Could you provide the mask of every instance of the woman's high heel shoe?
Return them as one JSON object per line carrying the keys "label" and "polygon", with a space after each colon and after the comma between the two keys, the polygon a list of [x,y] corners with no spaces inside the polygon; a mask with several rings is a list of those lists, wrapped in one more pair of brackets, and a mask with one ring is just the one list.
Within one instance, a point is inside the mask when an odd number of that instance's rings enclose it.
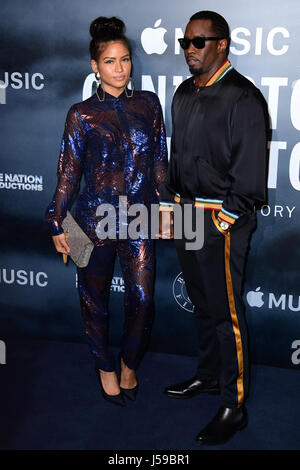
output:
{"label": "woman's high heel shoe", "polygon": [[[134,387],[129,389],[121,387],[120,385],[120,388],[121,392],[129,399],[132,401],[136,401],[136,397],[139,386],[138,382],[137,385]],[[120,372],[122,372],[122,366],[121,355],[119,352],[119,362]]]}
{"label": "woman's high heel shoe", "polygon": [[120,387],[120,388],[124,395],[132,401],[136,401],[136,397],[139,385],[137,384],[134,388],[128,389]]}
{"label": "woman's high heel shoe", "polygon": [[110,395],[106,393],[103,387],[100,374],[99,369],[95,368],[95,371],[97,376],[100,383],[101,389],[102,394],[104,399],[116,405],[122,406],[126,406],[126,404],[123,396],[122,389],[121,392],[117,395]]}

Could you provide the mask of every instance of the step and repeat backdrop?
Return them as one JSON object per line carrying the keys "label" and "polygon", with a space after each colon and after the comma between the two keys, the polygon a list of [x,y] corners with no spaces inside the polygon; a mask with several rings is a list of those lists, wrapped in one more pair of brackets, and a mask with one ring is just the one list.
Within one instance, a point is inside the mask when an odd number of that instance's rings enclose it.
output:
{"label": "step and repeat backdrop", "polygon": [[[1,0],[1,22],[2,38],[0,56],[1,163],[0,167],[1,237],[0,288],[1,292],[0,341],[8,347],[10,338],[37,338],[85,342],[76,283],[76,271],[72,262],[65,266],[53,247],[44,220],[44,212],[55,190],[57,162],[66,113],[72,104],[87,98],[93,93],[94,80],[88,51],[90,22],[99,15],[121,17],[127,26],[127,34],[132,42],[135,88],[156,91],[162,104],[169,143],[171,132],[170,105],[175,88],[190,74],[176,38],[182,36],[189,17],[197,11],[207,9],[217,11],[225,17],[230,25],[232,42],[229,57],[233,65],[260,88],[269,106],[271,135],[268,186],[268,202],[258,213],[258,227],[252,239],[244,294],[250,335],[251,357],[253,362],[293,368],[300,368],[300,287],[299,276],[300,254],[300,199],[300,35],[299,31],[300,3],[296,0],[288,0],[283,7],[282,0],[253,1],[237,0],[201,2],[197,1],[151,0],[86,0],[50,0]],[[193,319],[193,307],[188,298],[173,242],[159,240],[156,244],[156,257],[155,317],[150,348],[155,351],[195,355],[197,350]],[[110,329],[112,344],[118,346],[123,322],[123,305],[124,285],[121,271],[117,262],[111,288],[110,310],[111,316]]]}

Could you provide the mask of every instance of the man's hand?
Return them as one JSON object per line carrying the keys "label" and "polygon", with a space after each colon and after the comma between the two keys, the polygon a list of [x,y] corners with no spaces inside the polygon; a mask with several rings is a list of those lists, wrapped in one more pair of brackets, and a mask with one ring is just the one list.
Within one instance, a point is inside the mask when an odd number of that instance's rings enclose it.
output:
{"label": "man's hand", "polygon": [[217,221],[221,229],[225,232],[229,232],[231,227],[231,223],[230,225],[229,223],[222,220],[221,218],[217,217]]}

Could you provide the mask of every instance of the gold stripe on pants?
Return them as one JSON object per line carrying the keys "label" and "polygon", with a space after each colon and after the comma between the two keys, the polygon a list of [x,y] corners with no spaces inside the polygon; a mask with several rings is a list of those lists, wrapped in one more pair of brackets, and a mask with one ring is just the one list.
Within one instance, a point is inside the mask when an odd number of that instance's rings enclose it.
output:
{"label": "gold stripe on pants", "polygon": [[233,289],[231,273],[230,268],[230,232],[223,231],[219,225],[218,225],[214,211],[212,211],[212,218],[215,225],[218,230],[224,234],[225,238],[225,267],[226,283],[229,307],[235,338],[237,354],[238,368],[237,388],[238,400],[238,407],[240,407],[244,400],[243,370],[243,352],[240,329],[236,311]]}

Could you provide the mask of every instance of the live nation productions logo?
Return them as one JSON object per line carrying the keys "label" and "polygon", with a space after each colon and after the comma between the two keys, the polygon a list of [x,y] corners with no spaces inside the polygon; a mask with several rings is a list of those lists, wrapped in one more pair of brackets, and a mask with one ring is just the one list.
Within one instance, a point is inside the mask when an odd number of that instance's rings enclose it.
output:
{"label": "live nation productions logo", "polygon": [[[125,291],[125,285],[123,277],[119,276],[114,276],[112,279],[110,287],[110,291],[114,293],[124,293]],[[75,279],[76,289],[78,286],[78,277],[76,272]]]}
{"label": "live nation productions logo", "polygon": [[43,177],[38,175],[15,174],[11,173],[0,173],[0,189],[30,191],[43,191]]}
{"label": "live nation productions logo", "polygon": [[122,277],[118,276],[114,276],[111,282],[110,291],[113,292],[120,293],[124,293],[125,291],[125,287],[124,280]]}

